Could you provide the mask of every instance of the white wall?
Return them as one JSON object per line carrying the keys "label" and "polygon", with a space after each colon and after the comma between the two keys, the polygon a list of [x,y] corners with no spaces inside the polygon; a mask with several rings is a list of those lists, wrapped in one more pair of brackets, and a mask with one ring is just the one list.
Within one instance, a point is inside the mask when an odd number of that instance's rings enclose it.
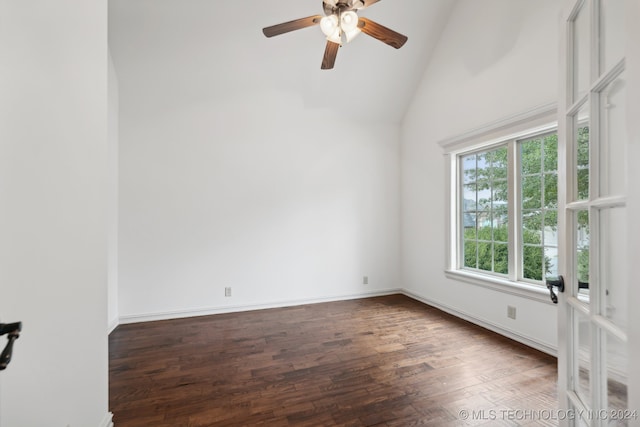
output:
{"label": "white wall", "polygon": [[[287,93],[248,91],[187,105],[169,103],[164,112],[151,114],[134,99],[128,99],[127,91],[120,91],[120,167],[119,306],[121,321],[148,319],[362,295],[398,288],[399,126],[357,122],[354,115],[308,108],[301,99]],[[232,287],[232,297],[224,298],[224,287]],[[369,276],[369,285],[362,285],[362,276]]]}
{"label": "white wall", "polygon": [[23,321],[23,332],[15,346],[14,358],[7,370],[1,373],[3,390],[0,405],[0,423],[4,427],[30,427],[53,426],[91,427],[108,426],[107,295],[106,182],[107,170],[107,3],[102,0],[39,0],[23,1],[1,0],[0,6],[0,315],[3,321]]}
{"label": "white wall", "polygon": [[109,332],[118,325],[118,207],[118,121],[119,117],[118,94],[119,87],[118,80],[110,52],[108,58],[108,191],[108,283],[108,292],[107,317]]}
{"label": "white wall", "polygon": [[[426,300],[467,316],[486,325],[521,336],[551,350],[556,347],[556,309],[552,305],[445,278],[445,215],[446,209],[445,162],[439,142],[496,121],[554,101],[557,97],[558,61],[558,1],[552,0],[531,2],[524,0],[460,0],[457,4],[403,123],[401,131],[401,225],[401,272],[403,286],[410,292]],[[517,308],[517,320],[507,319],[507,304]]]}

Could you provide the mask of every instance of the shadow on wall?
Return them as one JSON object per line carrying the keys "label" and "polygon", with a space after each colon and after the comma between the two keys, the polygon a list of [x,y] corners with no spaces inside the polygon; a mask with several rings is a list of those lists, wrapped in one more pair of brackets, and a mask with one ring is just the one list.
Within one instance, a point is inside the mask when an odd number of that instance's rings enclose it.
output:
{"label": "shadow on wall", "polygon": [[481,2],[467,0],[464,7],[458,8],[459,12],[470,15],[466,21],[473,23],[462,36],[461,44],[464,48],[463,62],[468,70],[473,76],[479,74],[504,57],[514,48],[521,32],[526,11],[520,0],[485,0]]}

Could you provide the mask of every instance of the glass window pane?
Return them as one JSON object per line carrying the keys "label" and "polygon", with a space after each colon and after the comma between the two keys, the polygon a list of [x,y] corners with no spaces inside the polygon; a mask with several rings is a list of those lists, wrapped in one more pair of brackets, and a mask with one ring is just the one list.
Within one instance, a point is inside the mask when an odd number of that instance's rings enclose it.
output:
{"label": "glass window pane", "polygon": [[542,244],[542,215],[541,211],[537,210],[538,211],[527,211],[523,212],[522,220],[523,226],[523,231],[522,236],[524,244]]}
{"label": "glass window pane", "polygon": [[479,242],[477,246],[478,248],[478,268],[482,270],[489,271],[493,271],[493,263],[492,248],[492,244],[487,242]]}
{"label": "glass window pane", "polygon": [[589,280],[589,244],[590,240],[589,233],[589,216],[588,211],[580,211],[577,213],[576,236],[576,270],[575,274],[578,281],[578,294],[583,296],[588,299],[589,295],[589,290],[588,286]]}
{"label": "glass window pane", "polygon": [[522,178],[522,209],[537,209],[542,208],[542,190],[541,175],[534,175],[532,176],[526,176]]}
{"label": "glass window pane", "polygon": [[550,246],[545,246],[544,251],[545,275],[545,277],[559,277],[558,268],[558,248]]}
{"label": "glass window pane", "polygon": [[464,183],[475,182],[476,180],[476,154],[473,154],[462,157],[462,174]]}
{"label": "glass window pane", "polygon": [[507,244],[495,243],[494,246],[494,270],[496,273],[507,274],[508,272],[508,248]]}
{"label": "glass window pane", "polygon": [[463,236],[465,240],[475,240],[477,237],[475,219],[475,214],[469,213],[463,214],[464,225]]}
{"label": "glass window pane", "polygon": [[501,147],[491,152],[492,172],[492,176],[493,180],[507,180],[507,151],[506,147]]}
{"label": "glass window pane", "polygon": [[589,10],[584,4],[578,13],[573,24],[573,60],[574,68],[573,72],[574,90],[574,95],[573,100],[574,102],[581,98],[587,91],[589,86],[590,72],[590,41],[589,32],[590,24]]}
{"label": "glass window pane", "polygon": [[557,159],[557,133],[534,138],[520,142],[520,162],[522,166],[521,189],[522,211],[521,215],[522,227],[522,277],[531,280],[541,280],[552,272],[557,275]]}
{"label": "glass window pane", "polygon": [[544,171],[547,172],[553,171],[557,171],[557,167],[558,161],[557,157],[558,153],[558,139],[557,134],[553,134],[545,137],[544,140],[544,147],[543,151],[544,161]]}
{"label": "glass window pane", "polygon": [[[464,246],[462,263],[464,267],[502,274],[508,274],[509,218],[508,205],[509,190],[508,173],[508,150],[506,145],[498,148],[461,157],[462,175],[461,239]],[[557,274],[557,133],[540,136],[518,142],[521,181],[520,185],[521,209],[523,265],[517,275],[531,280],[540,281],[551,273]]]}
{"label": "glass window pane", "polygon": [[492,193],[492,203],[493,209],[497,215],[493,215],[500,218],[507,213],[508,208],[507,204],[508,194],[508,183],[505,181],[498,182],[494,182]]}
{"label": "glass window pane", "polygon": [[479,239],[490,240],[491,238],[491,215],[490,211],[481,211],[477,213],[477,221],[478,237]]}
{"label": "glass window pane", "polygon": [[574,381],[573,388],[583,403],[587,408],[591,407],[590,402],[591,356],[591,332],[589,320],[573,309],[574,317],[574,324],[575,332],[574,336],[576,341],[573,351]]}
{"label": "glass window pane", "polygon": [[463,199],[462,208],[463,212],[475,212],[477,209],[477,199],[476,201],[477,193],[477,187],[475,183],[470,184],[465,184],[463,187]]}
{"label": "glass window pane", "polygon": [[589,149],[590,145],[587,107],[585,104],[574,119],[574,141],[575,147],[574,151],[575,155],[577,200],[585,200],[589,198],[589,176],[590,156]]}
{"label": "glass window pane", "polygon": [[523,248],[523,277],[532,280],[542,280],[543,276],[543,263],[544,257],[543,248],[540,246],[533,246],[525,245]]}
{"label": "glass window pane", "polygon": [[600,309],[602,314],[623,330],[627,330],[627,300],[628,288],[627,265],[630,260],[627,249],[627,211],[624,207],[600,210],[599,221],[599,237],[600,241],[599,268],[600,285],[602,298],[604,302]]}
{"label": "glass window pane", "polygon": [[600,73],[601,75],[605,73],[624,57],[625,39],[625,15],[624,17],[625,2],[618,0],[600,0],[601,8],[600,39],[601,59],[602,63]]}
{"label": "glass window pane", "polygon": [[556,210],[549,210],[545,211],[544,224],[544,241],[545,245],[556,246],[558,245],[557,212]]}
{"label": "glass window pane", "polygon": [[477,201],[478,205],[477,209],[484,211],[490,211],[492,203],[491,204],[492,197],[491,182],[489,181],[483,180],[478,182],[477,187]]}
{"label": "glass window pane", "polygon": [[475,240],[464,240],[464,267],[473,268],[477,268],[477,245]]}
{"label": "glass window pane", "polygon": [[491,174],[491,167],[490,162],[487,158],[487,153],[478,153],[477,158],[476,181],[489,181]]}
{"label": "glass window pane", "polygon": [[585,0],[573,23],[573,62],[574,66],[573,75],[573,90],[574,94],[573,99],[574,102],[581,98],[586,94],[589,87],[590,62],[589,33],[590,21],[589,16],[590,0]]}
{"label": "glass window pane", "polygon": [[[624,411],[628,409],[628,392],[627,388],[628,366],[627,345],[609,332],[606,337],[606,359],[605,363],[607,379],[607,401],[608,409],[614,413],[620,412],[624,415]],[[611,426],[624,426],[628,425],[627,420],[623,419],[618,420],[612,419],[608,425]]]}
{"label": "glass window pane", "polygon": [[557,193],[558,184],[557,175],[551,173],[543,175],[544,181],[544,188],[545,192],[544,197],[544,206],[547,208],[553,208],[557,207],[558,198]]}
{"label": "glass window pane", "polygon": [[523,175],[537,174],[541,172],[542,156],[541,138],[520,142],[521,151],[520,154],[520,159]]}
{"label": "glass window pane", "polygon": [[600,196],[608,196],[618,194],[626,194],[627,159],[626,102],[626,78],[624,73],[607,86],[600,96],[600,115],[601,119],[600,132],[599,160],[600,170]]}
{"label": "glass window pane", "polygon": [[509,187],[507,179],[508,171],[507,145],[491,150],[461,157],[461,163],[463,170],[461,221],[463,228],[461,232],[464,247],[462,265],[466,268],[478,269],[495,273],[506,274],[508,269],[508,200]]}
{"label": "glass window pane", "polygon": [[494,221],[493,235],[493,239],[495,242],[508,243],[508,226],[507,222],[508,220],[506,217],[499,221],[498,220]]}

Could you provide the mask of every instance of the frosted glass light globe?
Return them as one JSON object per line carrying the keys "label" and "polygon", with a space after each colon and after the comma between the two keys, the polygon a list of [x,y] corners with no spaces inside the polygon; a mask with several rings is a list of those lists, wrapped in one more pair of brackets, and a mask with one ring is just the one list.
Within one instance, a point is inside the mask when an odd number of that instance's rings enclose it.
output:
{"label": "frosted glass light globe", "polygon": [[358,18],[357,14],[353,11],[348,11],[341,14],[340,22],[340,26],[345,33],[353,32],[357,27],[358,23]]}
{"label": "frosted glass light globe", "polygon": [[336,31],[339,27],[338,22],[338,17],[334,15],[329,15],[331,16],[326,16],[321,19],[320,26],[322,31],[327,37],[331,37]]}

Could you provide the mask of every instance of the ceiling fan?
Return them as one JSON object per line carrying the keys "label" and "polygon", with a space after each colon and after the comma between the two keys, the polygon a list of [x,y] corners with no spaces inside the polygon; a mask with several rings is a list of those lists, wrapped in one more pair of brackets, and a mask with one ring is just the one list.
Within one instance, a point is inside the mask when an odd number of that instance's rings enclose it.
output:
{"label": "ceiling fan", "polygon": [[323,8],[325,16],[315,15],[263,28],[263,32],[267,38],[319,24],[327,38],[327,42],[322,62],[321,69],[333,69],[338,50],[342,45],[343,41],[349,42],[357,35],[362,32],[383,42],[397,49],[403,46],[408,38],[405,36],[364,17],[358,17],[357,11],[364,9],[376,3],[381,0],[323,0]]}

